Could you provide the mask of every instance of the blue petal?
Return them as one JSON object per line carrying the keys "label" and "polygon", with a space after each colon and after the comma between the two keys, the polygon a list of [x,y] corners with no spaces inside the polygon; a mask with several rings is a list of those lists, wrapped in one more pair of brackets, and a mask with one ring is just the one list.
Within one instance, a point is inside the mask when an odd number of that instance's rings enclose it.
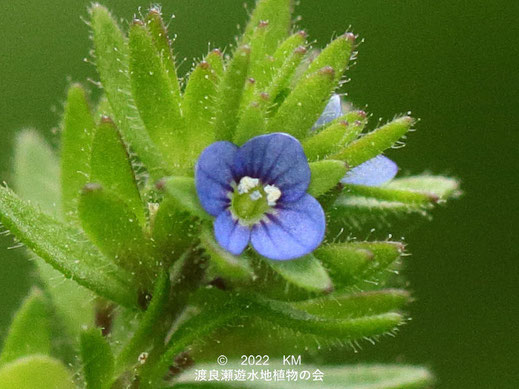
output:
{"label": "blue petal", "polygon": [[398,168],[397,164],[388,158],[382,155],[379,155],[355,167],[349,171],[341,181],[342,183],[372,186],[378,186],[392,179],[397,174]]}
{"label": "blue petal", "polygon": [[330,99],[323,112],[316,122],[312,128],[314,130],[336,119],[342,115],[342,109],[340,95],[334,94]]}
{"label": "blue petal", "polygon": [[295,201],[305,194],[310,182],[310,170],[306,156],[300,143],[297,139],[287,134],[281,133],[274,133],[265,135],[258,136],[245,143],[239,150],[237,154],[234,166],[236,175],[240,177],[247,176],[254,178],[259,178],[263,184],[269,184],[277,186],[283,192],[280,201],[288,202]]}
{"label": "blue petal", "polygon": [[233,175],[232,166],[238,147],[229,142],[222,141],[211,144],[201,154],[197,162],[195,169],[195,180],[197,193],[202,206],[210,215],[217,216],[229,205],[228,193],[232,191],[231,183],[234,179]]}
{"label": "blue petal", "polygon": [[268,219],[260,222],[252,227],[251,243],[258,253],[268,258],[276,260],[287,260],[297,258],[307,254],[311,252],[318,247],[324,238],[325,228],[325,215],[321,206],[316,199],[306,193],[302,198],[295,202],[285,204],[273,215],[269,215]]}
{"label": "blue petal", "polygon": [[249,242],[250,236],[250,228],[242,225],[236,220],[232,216],[229,210],[225,210],[215,219],[214,226],[214,230],[215,238],[219,245],[231,253],[235,255],[241,254]]}

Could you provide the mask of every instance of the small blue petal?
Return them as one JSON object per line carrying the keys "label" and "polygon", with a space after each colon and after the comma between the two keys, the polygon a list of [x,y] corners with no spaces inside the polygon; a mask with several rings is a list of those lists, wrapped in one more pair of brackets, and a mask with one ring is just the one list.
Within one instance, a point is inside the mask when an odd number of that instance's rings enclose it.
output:
{"label": "small blue petal", "polygon": [[235,255],[241,254],[249,242],[250,236],[250,228],[242,225],[236,220],[234,220],[229,210],[225,210],[214,220],[214,230],[215,238],[219,245],[231,253]]}
{"label": "small blue petal", "polygon": [[340,95],[334,94],[330,99],[323,112],[316,122],[312,128],[314,130],[342,116],[342,109]]}
{"label": "small blue petal", "polygon": [[397,164],[388,158],[382,155],[379,155],[355,167],[349,171],[341,181],[343,183],[370,186],[379,186],[392,179],[397,174],[398,170]]}
{"label": "small blue petal", "polygon": [[240,177],[247,176],[254,178],[259,178],[263,184],[269,184],[277,186],[283,192],[280,201],[287,202],[295,201],[305,194],[310,182],[310,170],[306,156],[300,143],[297,139],[287,134],[281,133],[274,133],[265,135],[258,136],[245,143],[237,152],[234,166],[236,175]]}
{"label": "small blue petal", "polygon": [[264,220],[253,226],[251,238],[251,242],[256,251],[265,257],[276,260],[287,260],[297,258],[307,254],[317,248],[324,238],[325,228],[325,214],[319,202],[310,195],[306,194],[297,201],[286,204],[279,208],[274,215],[269,215],[268,220]]}
{"label": "small blue petal", "polygon": [[197,193],[202,207],[210,214],[217,217],[229,204],[228,194],[232,191],[231,183],[234,179],[233,175],[232,166],[238,147],[230,142],[221,141],[212,144],[205,149],[201,154],[197,162],[195,169],[195,180]]}

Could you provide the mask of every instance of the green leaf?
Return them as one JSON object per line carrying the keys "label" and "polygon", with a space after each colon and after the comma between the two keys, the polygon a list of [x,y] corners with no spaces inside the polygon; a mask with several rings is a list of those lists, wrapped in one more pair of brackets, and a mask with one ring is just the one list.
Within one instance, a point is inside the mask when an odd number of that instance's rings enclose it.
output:
{"label": "green leaf", "polygon": [[347,68],[355,42],[355,36],[351,33],[347,33],[340,36],[330,43],[310,64],[303,75],[303,77],[307,77],[322,68],[328,66],[335,70],[335,79],[337,83],[340,80],[344,72]]}
{"label": "green leaf", "polygon": [[220,80],[221,74],[219,74],[222,63],[222,56],[220,50],[213,50],[205,59],[197,65],[190,75],[185,91],[182,104],[183,113],[187,127],[186,133],[191,154],[189,160],[192,166],[204,148],[213,142],[215,137],[213,122],[215,113],[215,102],[218,84]]}
{"label": "green leaf", "polygon": [[183,210],[183,208],[179,207],[177,201],[171,198],[165,198],[160,204],[153,219],[152,228],[152,239],[158,252],[162,253],[164,259],[168,264],[175,260],[179,259],[184,252],[190,247],[198,236],[198,224],[189,213]]}
{"label": "green leaf", "polygon": [[23,302],[22,305],[16,313],[4,343],[0,359],[0,367],[21,357],[33,354],[49,354],[51,349],[49,310],[47,303],[41,291],[37,289],[33,289]]}
{"label": "green leaf", "polygon": [[114,117],[114,115],[108,99],[104,93],[99,99],[95,110],[94,117],[95,122],[99,122],[103,117]]}
{"label": "green leaf", "polygon": [[81,233],[73,227],[58,221],[39,211],[33,206],[19,199],[13,192],[0,186],[0,221],[24,244],[47,262],[66,276],[101,295],[117,302],[124,306],[133,307],[137,301],[134,289],[132,287],[132,277],[100,254],[95,247],[91,245]]}
{"label": "green leaf", "polygon": [[85,92],[81,85],[75,84],[69,88],[63,122],[63,130],[61,136],[61,190],[64,214],[67,219],[74,219],[77,212],[77,205],[81,188],[87,183],[90,170],[90,160],[91,150],[95,129],[95,123],[89,106],[87,101]]}
{"label": "green leaf", "polygon": [[340,287],[356,283],[360,274],[369,266],[373,258],[373,253],[368,250],[355,247],[347,243],[337,244],[324,245],[315,250],[314,254],[323,264],[327,269],[336,286]]}
{"label": "green leaf", "polygon": [[194,179],[190,177],[178,177],[174,176],[165,178],[157,184],[160,189],[163,189],[170,198],[175,200],[178,207],[194,216],[204,220],[212,220],[211,216],[204,210],[200,204],[196,191]]}
{"label": "green leaf", "polygon": [[[267,93],[271,98],[275,105],[280,105],[285,97],[289,93],[290,83],[298,67],[306,54],[307,50],[304,46],[299,46],[290,54],[276,73],[267,91]],[[270,107],[268,112],[275,112],[276,107]]]}
{"label": "green leaf", "polygon": [[133,169],[131,165],[127,151],[118,131],[114,124],[109,118],[105,117],[102,120],[96,132],[92,148],[90,182],[101,184],[104,188],[118,196],[129,208],[135,215],[141,226],[146,225],[146,218],[143,205],[137,185]]}
{"label": "green leaf", "polygon": [[45,290],[49,293],[52,305],[56,310],[57,316],[63,324],[70,343],[75,344],[79,338],[80,329],[94,324],[94,314],[95,298],[92,292],[71,279],[67,279],[64,275],[42,259],[37,257],[35,262],[38,268],[38,272],[45,286]]}
{"label": "green leaf", "polygon": [[106,8],[96,3],[90,9],[94,45],[97,69],[100,75],[104,90],[114,113],[117,125],[121,130],[125,141],[131,145],[146,166],[151,176],[158,179],[166,175],[168,170],[163,161],[163,157],[149,136],[141,119],[131,92],[131,85],[128,66],[129,52],[126,40],[118,26]]}
{"label": "green leaf", "polygon": [[395,144],[411,127],[415,122],[409,115],[396,119],[389,123],[365,135],[338,152],[330,156],[330,159],[333,159],[345,161],[350,167],[354,167],[378,155]]}
{"label": "green leaf", "polygon": [[349,184],[344,186],[345,195],[349,195],[358,196],[391,202],[398,202],[410,205],[419,206],[428,206],[438,201],[438,197],[433,194],[406,190],[394,189],[390,189],[385,186],[378,187]]}
{"label": "green leaf", "polygon": [[245,29],[244,35],[242,36],[240,45],[249,44],[253,46],[255,42],[251,42],[257,26],[263,21],[268,22],[268,27],[266,32],[266,36],[262,38],[264,41],[264,52],[269,55],[273,54],[279,43],[287,37],[291,26],[291,0],[260,0],[257,3],[249,21]]}
{"label": "green leaf", "polygon": [[249,43],[251,53],[250,54],[250,59],[249,63],[248,76],[259,82],[260,85],[264,85],[266,77],[268,77],[268,73],[266,69],[270,64],[267,58],[267,43],[269,28],[269,22],[262,19],[255,28]]}
{"label": "green leaf", "polygon": [[400,257],[404,248],[402,244],[398,242],[349,242],[321,246],[314,252],[315,256],[324,264],[337,287],[351,286],[369,278],[378,273],[386,269]]}
{"label": "green leaf", "polygon": [[127,367],[138,363],[138,358],[141,353],[149,349],[153,341],[153,335],[157,328],[161,324],[160,320],[165,312],[169,297],[170,287],[169,272],[161,272],[158,277],[155,283],[152,299],[131,339],[127,342],[117,357],[116,364],[116,376],[124,372]]}
{"label": "green leaf", "polygon": [[392,242],[388,241],[384,242],[370,242],[367,241],[363,242],[350,242],[349,244],[353,247],[359,249],[367,250],[373,254],[372,260],[367,268],[363,271],[362,275],[364,278],[368,278],[379,273],[387,268],[396,261],[398,260],[404,251],[405,247],[401,242]]}
{"label": "green leaf", "polygon": [[311,196],[318,197],[323,194],[324,194],[337,185],[344,176],[347,169],[343,161],[323,160],[324,161],[312,162],[309,164],[311,172],[311,181],[307,191]]}
{"label": "green leaf", "polygon": [[406,191],[411,191],[425,194],[430,196],[432,195],[442,200],[459,194],[459,182],[452,178],[441,176],[420,175],[394,179],[384,186],[385,188]]}
{"label": "green leaf", "polygon": [[14,163],[15,179],[14,183],[17,193],[22,197],[40,206],[47,212],[55,216],[59,216],[61,207],[60,200],[59,175],[59,163],[55,154],[42,137],[36,132],[32,130],[24,130],[16,137],[15,156]]}
{"label": "green leaf", "polygon": [[356,138],[362,131],[366,123],[366,114],[362,111],[353,111],[335,120],[323,129],[309,137],[303,140],[302,144],[306,155],[309,161],[313,161],[326,158],[329,155],[337,152]]}
{"label": "green leaf", "polygon": [[382,334],[392,330],[403,323],[403,317],[397,313],[386,313],[369,316],[364,316],[356,318],[349,318],[333,319],[309,314],[304,311],[296,309],[290,309],[289,303],[270,301],[251,306],[251,311],[262,318],[276,324],[302,333],[325,337],[337,338],[341,340],[350,340]]}
{"label": "green leaf", "polygon": [[81,358],[87,389],[105,389],[110,388],[113,377],[114,369],[114,358],[110,346],[107,341],[102,335],[100,330],[96,328],[92,328],[82,332],[80,341],[81,347]]}
{"label": "green leaf", "polygon": [[225,279],[238,281],[246,281],[251,279],[254,275],[250,265],[249,258],[243,254],[239,256],[235,256],[223,249],[221,247],[214,239],[212,229],[206,227],[202,229],[200,236],[201,244],[205,251],[208,255],[211,263],[215,268],[217,274]]}
{"label": "green leaf", "polygon": [[185,126],[180,110],[180,93],[172,85],[170,78],[152,38],[145,26],[141,21],[132,23],[129,33],[129,41],[130,57],[129,62],[130,78],[133,95],[139,112],[151,139],[171,165],[171,170],[175,171],[184,166],[187,158],[185,154],[189,149],[185,140]]}
{"label": "green leaf", "polygon": [[[282,327],[288,328],[301,333],[327,338],[339,339],[343,341],[356,339],[381,334],[393,330],[404,322],[401,315],[393,312],[350,318],[337,318],[314,315],[299,309],[294,308],[291,303],[261,298],[250,295],[221,293],[220,299],[226,300],[230,310],[236,309],[240,312],[242,317],[257,317]],[[211,303],[210,297],[205,296],[204,302]]]}
{"label": "green leaf", "polygon": [[204,307],[199,313],[182,322],[171,336],[165,348],[165,351],[155,365],[149,364],[145,365],[142,374],[141,384],[144,389],[156,389],[176,356],[196,340],[203,339],[216,330],[231,321],[239,317],[241,307],[225,299],[226,295],[218,293],[214,295],[210,291],[200,290],[198,295],[202,296],[201,301],[203,301]]}
{"label": "green leaf", "polygon": [[167,29],[163,21],[160,9],[161,8],[152,6],[145,20],[146,26],[153,39],[157,52],[158,52],[165,70],[170,79],[172,90],[171,92],[175,95],[178,101],[180,98],[180,89],[179,82],[176,70],[175,59],[173,54],[171,42],[169,38]]}
{"label": "green leaf", "polygon": [[404,290],[394,289],[363,292],[354,294],[346,293],[335,293],[324,297],[292,303],[292,305],[296,308],[317,316],[339,319],[375,315],[400,309],[411,300],[408,292]]}
{"label": "green leaf", "polygon": [[65,366],[59,361],[46,356],[36,355],[32,355],[12,362],[4,366],[0,370],[0,389],[40,389],[44,388],[61,389],[75,389],[76,387],[73,383],[71,374]]}
{"label": "green leaf", "polygon": [[248,107],[245,108],[240,118],[234,137],[234,144],[241,145],[251,138],[265,133],[266,112],[266,108],[270,99],[268,94],[262,94],[259,99],[250,103]]}
{"label": "green leaf", "polygon": [[79,205],[79,214],[83,230],[103,253],[109,258],[122,267],[139,274],[145,269],[151,268],[150,259],[150,243],[144,236],[143,231],[134,213],[129,210],[119,197],[106,190],[98,184],[87,184],[83,190]]}
{"label": "green leaf", "polygon": [[218,81],[219,82],[220,82],[224,74],[224,60],[222,52],[218,49],[214,49],[207,55],[205,59],[211,67]]}
{"label": "green leaf", "polygon": [[334,69],[330,67],[325,67],[306,78],[302,79],[284,101],[270,121],[267,128],[267,132],[283,132],[288,133],[298,138],[304,138],[310,129],[321,114],[335,85]]}
{"label": "green leaf", "polygon": [[273,270],[279,274],[290,283],[296,286],[312,292],[328,293],[334,289],[333,284],[325,269],[322,265],[311,253],[306,256],[292,260],[286,261],[275,261],[263,258]]}
{"label": "green leaf", "polygon": [[[18,136],[15,152],[15,188],[22,198],[40,206],[42,210],[57,217],[61,216],[57,211],[60,207],[60,187],[59,162],[49,147],[37,133],[30,131],[24,131]],[[35,257],[35,261],[39,274],[42,279],[60,318],[63,322],[72,341],[76,338],[82,325],[88,325],[93,323],[93,298],[90,292],[79,285],[74,281],[67,279],[59,272],[39,257]]]}
{"label": "green leaf", "polygon": [[216,140],[231,140],[238,122],[239,110],[241,100],[249,65],[250,49],[248,46],[239,46],[236,50],[230,62],[227,67],[222,80],[219,84],[216,102],[215,125]]}
{"label": "green leaf", "polygon": [[[375,365],[361,364],[353,366],[342,365],[338,366],[329,365],[317,366],[304,364],[302,367],[293,369],[299,372],[308,371],[312,374],[308,381],[303,380],[291,381],[287,380],[279,381],[250,380],[243,382],[238,381],[213,383],[195,382],[195,370],[204,370],[208,372],[212,370],[219,371],[223,368],[217,364],[197,364],[195,368],[184,372],[180,377],[174,387],[179,389],[202,388],[217,388],[224,389],[228,388],[255,389],[269,388],[286,389],[313,389],[317,388],[330,389],[416,389],[429,388],[433,381],[431,374],[424,368],[405,365]],[[287,370],[287,366],[283,365],[281,361],[271,360],[265,370]],[[226,364],[225,369],[244,369],[240,360],[231,360]],[[315,371],[321,371],[323,375],[323,382],[317,382],[312,379]],[[247,375],[252,371],[252,366],[245,369]],[[254,370],[259,371],[255,366]]]}
{"label": "green leaf", "polygon": [[379,239],[387,238],[387,229],[391,228],[392,234],[398,236],[407,233],[419,223],[430,218],[428,211],[422,207],[396,202],[381,201],[377,199],[354,196],[340,195],[332,205],[324,207],[329,216],[327,226],[327,239],[335,241],[346,241],[351,233],[363,235],[375,236]]}
{"label": "green leaf", "polygon": [[292,55],[297,48],[301,46],[306,47],[306,42],[307,34],[303,31],[298,31],[289,37],[281,43],[272,56],[271,64],[270,69],[270,77],[269,82],[286,61],[288,57]]}

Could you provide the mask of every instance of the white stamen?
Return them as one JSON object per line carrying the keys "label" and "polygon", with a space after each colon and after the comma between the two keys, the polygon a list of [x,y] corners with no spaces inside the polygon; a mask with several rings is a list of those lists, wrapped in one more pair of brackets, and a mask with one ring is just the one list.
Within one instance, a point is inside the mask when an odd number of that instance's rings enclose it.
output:
{"label": "white stamen", "polygon": [[240,181],[237,189],[239,194],[241,194],[248,193],[251,189],[256,187],[259,183],[259,179],[255,178],[252,178],[248,176],[243,176]]}
{"label": "white stamen", "polygon": [[265,185],[264,190],[267,195],[267,201],[269,206],[274,206],[276,205],[276,201],[280,198],[282,193],[281,193],[280,189],[273,185]]}
{"label": "white stamen", "polygon": [[262,196],[260,192],[258,191],[260,190],[256,190],[250,194],[249,197],[254,201],[255,201],[261,198]]}

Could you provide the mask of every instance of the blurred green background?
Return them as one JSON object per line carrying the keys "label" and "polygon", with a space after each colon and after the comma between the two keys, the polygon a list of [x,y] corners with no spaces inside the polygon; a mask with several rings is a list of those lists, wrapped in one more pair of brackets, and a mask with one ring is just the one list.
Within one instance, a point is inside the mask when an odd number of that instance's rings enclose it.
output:
{"label": "blurred green background", "polygon": [[[299,23],[320,46],[350,27],[366,41],[360,45],[357,63],[349,72],[350,81],[344,88],[352,102],[374,114],[372,125],[378,117],[390,120],[395,113],[411,112],[422,120],[403,149],[389,153],[405,171],[444,173],[461,178],[465,196],[435,213],[435,220],[406,236],[412,256],[407,259],[406,273],[417,300],[410,309],[413,319],[395,339],[388,338],[374,347],[365,342],[359,357],[383,361],[400,361],[425,364],[437,372],[439,388],[519,388],[518,322],[519,318],[517,224],[518,157],[519,45],[519,5],[518,1],[406,0],[301,0],[295,12],[303,18]],[[17,130],[26,127],[36,127],[56,146],[57,138],[53,129],[58,123],[66,88],[70,81],[96,79],[93,66],[85,61],[90,49],[89,30],[81,18],[86,18],[89,1],[51,0],[4,1],[0,2],[0,86],[0,164],[1,178],[9,182],[13,140]],[[243,26],[247,13],[242,0],[165,0],[162,4],[165,15],[175,15],[170,24],[171,34],[178,34],[175,45],[178,60],[184,58],[181,71],[188,70],[193,58],[206,53],[208,41],[215,47],[224,47],[233,41],[238,25]],[[12,243],[10,238],[0,238],[0,336],[4,335],[12,313],[31,284],[31,264],[23,257],[23,250],[5,250]],[[126,21],[149,3],[136,0],[110,0],[103,2]]]}

